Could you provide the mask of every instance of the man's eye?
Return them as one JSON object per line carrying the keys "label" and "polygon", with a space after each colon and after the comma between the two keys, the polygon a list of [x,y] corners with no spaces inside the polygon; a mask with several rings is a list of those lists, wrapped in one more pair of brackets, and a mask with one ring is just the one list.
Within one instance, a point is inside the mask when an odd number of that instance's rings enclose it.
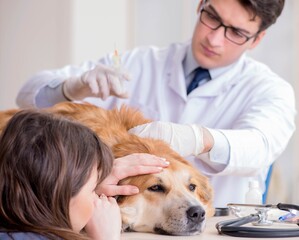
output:
{"label": "man's eye", "polygon": [[234,29],[230,29],[230,34],[235,37],[239,38],[243,38],[246,36],[239,31],[240,30]]}
{"label": "man's eye", "polygon": [[210,17],[210,21],[211,20],[219,22],[220,20],[214,15],[208,12],[206,12],[208,17],[209,19]]}
{"label": "man's eye", "polygon": [[203,11],[207,14],[206,15],[210,20],[220,22],[220,21],[219,17],[218,17],[211,13],[207,11]]}
{"label": "man's eye", "polygon": [[160,192],[164,193],[165,192],[165,188],[161,185],[157,184],[158,185],[154,185],[148,188],[149,191],[156,192]]}
{"label": "man's eye", "polygon": [[189,190],[193,192],[196,190],[196,185],[194,184],[190,184],[189,186]]}

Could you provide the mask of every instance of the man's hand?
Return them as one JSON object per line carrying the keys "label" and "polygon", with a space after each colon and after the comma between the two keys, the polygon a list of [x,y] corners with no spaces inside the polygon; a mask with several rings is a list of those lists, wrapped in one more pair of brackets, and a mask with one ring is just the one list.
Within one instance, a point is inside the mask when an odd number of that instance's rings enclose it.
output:
{"label": "man's hand", "polygon": [[163,168],[168,166],[170,164],[165,159],[153,155],[147,154],[135,153],[137,154],[132,154],[124,157],[115,159],[113,165],[112,171],[108,177],[99,185],[96,191],[98,195],[104,194],[108,196],[125,195],[129,195],[136,194],[140,191],[136,186],[126,185],[117,185],[119,181],[127,177],[145,174],[157,173],[163,171]]}
{"label": "man's hand", "polygon": [[82,74],[81,76],[76,77],[72,77],[66,80],[63,85],[63,92],[66,97],[71,100],[81,100],[87,97],[98,97],[104,100],[109,96],[112,95],[122,98],[127,98],[128,94],[125,85],[125,81],[129,81],[129,75],[116,68],[107,66],[102,64],[98,64],[95,68]]}
{"label": "man's hand", "polygon": [[205,137],[207,132],[211,138],[212,137],[208,130],[198,125],[192,124],[176,124],[174,123],[157,121],[151,123],[140,125],[129,130],[129,133],[137,135],[140,137],[153,138],[163,140],[169,144],[170,144],[171,148],[177,152],[184,157],[192,155],[196,156],[211,149],[211,146],[207,146],[204,141],[204,135]]}

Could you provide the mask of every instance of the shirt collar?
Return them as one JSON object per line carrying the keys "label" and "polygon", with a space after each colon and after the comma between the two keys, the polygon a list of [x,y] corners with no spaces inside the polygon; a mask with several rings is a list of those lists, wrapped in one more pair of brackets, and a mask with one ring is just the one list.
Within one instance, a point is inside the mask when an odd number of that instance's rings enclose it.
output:
{"label": "shirt collar", "polygon": [[[193,55],[192,50],[191,44],[190,44],[187,49],[185,58],[183,60],[183,66],[185,78],[186,78],[191,74],[192,74],[195,69],[199,67],[200,67]],[[212,69],[208,69],[211,77],[211,79],[215,79],[229,70],[243,58],[243,55],[240,59],[233,63],[227,66]]]}
{"label": "shirt collar", "polygon": [[199,65],[198,64],[194,58],[192,51],[191,43],[188,47],[187,52],[186,50],[186,55],[183,61],[183,66],[185,78],[191,74]]}

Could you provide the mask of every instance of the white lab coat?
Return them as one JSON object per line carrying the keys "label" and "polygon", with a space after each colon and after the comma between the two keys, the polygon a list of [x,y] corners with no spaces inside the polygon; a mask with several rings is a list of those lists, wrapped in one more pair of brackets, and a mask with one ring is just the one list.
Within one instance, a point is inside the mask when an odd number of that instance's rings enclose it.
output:
{"label": "white lab coat", "polygon": [[[244,55],[239,61],[228,67],[214,70],[223,73],[219,76],[194,90],[187,96],[184,72],[182,66],[182,61],[186,54],[188,43],[184,44],[173,44],[163,50],[153,47],[136,48],[122,55],[122,65],[131,74],[131,81],[127,83],[130,94],[130,99],[121,99],[110,97],[105,102],[95,98],[85,99],[96,105],[107,108],[118,106],[124,103],[141,110],[145,116],[154,120],[169,121],[179,123],[197,123],[209,128],[221,131],[228,140],[230,147],[230,157],[228,165],[222,170],[218,171],[213,168],[213,164],[207,164],[207,160],[203,161],[199,158],[189,158],[192,164],[209,176],[215,192],[214,207],[223,207],[230,202],[243,203],[249,179],[256,178],[264,188],[264,182],[268,168],[278,156],[282,153],[294,131],[295,102],[292,87],[286,82],[272,72],[266,66],[251,59]],[[19,93],[18,102],[24,106],[35,105],[36,96],[40,89],[47,85],[55,88],[64,79],[73,74],[79,74],[94,67],[94,62],[85,62],[79,67],[69,66],[60,70],[44,72],[35,76],[26,83]],[[111,55],[99,60],[105,64],[111,64]]]}

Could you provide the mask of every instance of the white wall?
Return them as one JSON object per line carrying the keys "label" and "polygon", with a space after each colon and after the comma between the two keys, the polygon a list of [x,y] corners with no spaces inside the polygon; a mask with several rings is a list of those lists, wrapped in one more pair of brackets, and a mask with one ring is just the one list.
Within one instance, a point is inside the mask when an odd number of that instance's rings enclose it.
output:
{"label": "white wall", "polygon": [[[58,68],[70,63],[77,64],[88,59],[93,60],[114,49],[115,45],[121,51],[140,45],[153,44],[159,46],[164,46],[175,41],[183,41],[190,38],[192,33],[194,24],[197,19],[196,12],[197,0],[62,0],[0,0],[0,110],[15,107],[15,100],[17,92],[26,79],[37,71],[44,69]],[[283,14],[276,24],[269,31],[263,42],[250,55],[266,63],[294,86],[297,96],[299,95],[299,86],[297,82],[299,74],[299,56],[298,43],[299,37],[298,28],[299,22],[298,18],[299,0],[287,0]],[[274,204],[278,196],[282,200],[299,202],[298,188],[295,184],[299,182],[298,139],[298,129],[288,147],[275,166],[274,188],[280,192],[271,195]]]}
{"label": "white wall", "polygon": [[150,0],[152,1],[144,0],[137,0],[135,6],[135,20],[133,23],[135,36],[134,43],[136,45],[148,45],[167,46],[169,43],[187,40],[192,36],[193,28],[196,17],[196,7],[198,3],[198,0],[185,1],[179,0]]}
{"label": "white wall", "polygon": [[78,0],[72,0],[71,39],[71,63],[80,63],[85,59],[93,60],[97,59],[106,53],[113,51],[115,47],[121,50],[129,48],[131,39],[132,32],[130,24],[131,21],[130,14],[132,7],[131,1],[121,0],[123,1],[115,0],[90,0],[86,1]]}
{"label": "white wall", "polygon": [[[292,142],[293,154],[291,157],[293,163],[291,167],[292,167],[288,173],[291,174],[292,178],[291,185],[290,183],[291,189],[291,194],[290,192],[291,197],[290,200],[294,203],[298,203],[299,201],[298,185],[297,184],[299,181],[299,175],[298,171],[299,167],[299,162],[298,158],[299,154],[299,147],[298,149],[299,143],[299,120],[298,113],[297,114],[296,122],[297,130],[294,135],[294,141]],[[299,38],[299,31],[297,27],[295,32],[294,44],[290,47],[293,51],[294,59],[293,65],[294,77],[294,82],[293,84],[295,88],[295,92],[297,97],[296,99],[297,107],[297,111],[298,111],[299,99],[299,82],[298,84],[299,76],[299,44],[298,46]],[[295,26],[299,26],[299,18],[298,14],[299,6],[299,1],[297,1],[293,0],[293,10],[292,10],[294,21],[292,21],[292,25]]]}
{"label": "white wall", "polygon": [[[251,56],[267,64],[278,74],[293,85],[295,89],[298,80],[298,57],[299,57],[297,49],[298,49],[298,35],[299,31],[290,26],[297,26],[295,24],[299,7],[298,1],[292,0],[287,0],[286,4],[281,16],[274,25],[269,28],[265,37],[258,47],[248,54]],[[296,147],[299,141],[298,137],[298,130],[297,130],[285,151],[275,164],[274,169],[269,196],[269,202],[275,203],[277,201],[290,201],[292,198],[294,202],[299,200],[299,189],[296,185],[298,182],[298,173],[299,165],[296,157],[299,153]],[[296,89],[298,97],[299,89]],[[279,194],[277,197],[277,191],[279,188]]]}
{"label": "white wall", "polygon": [[104,54],[113,50],[115,45],[121,51],[142,45],[151,45],[164,46],[174,41],[183,41],[190,38],[193,31],[193,27],[196,17],[196,8],[198,0],[183,1],[181,0],[128,0],[112,0],[108,1],[104,0],[89,0],[87,5],[85,1],[73,0],[72,4],[71,49],[71,63],[79,63],[84,60],[89,59],[96,59]]}
{"label": "white wall", "polygon": [[0,81],[1,85],[0,92],[0,110],[3,109],[15,107],[15,100],[17,92],[25,80],[35,72],[47,68],[56,68],[70,61],[69,37],[70,15],[69,0],[47,0],[0,0]]}

